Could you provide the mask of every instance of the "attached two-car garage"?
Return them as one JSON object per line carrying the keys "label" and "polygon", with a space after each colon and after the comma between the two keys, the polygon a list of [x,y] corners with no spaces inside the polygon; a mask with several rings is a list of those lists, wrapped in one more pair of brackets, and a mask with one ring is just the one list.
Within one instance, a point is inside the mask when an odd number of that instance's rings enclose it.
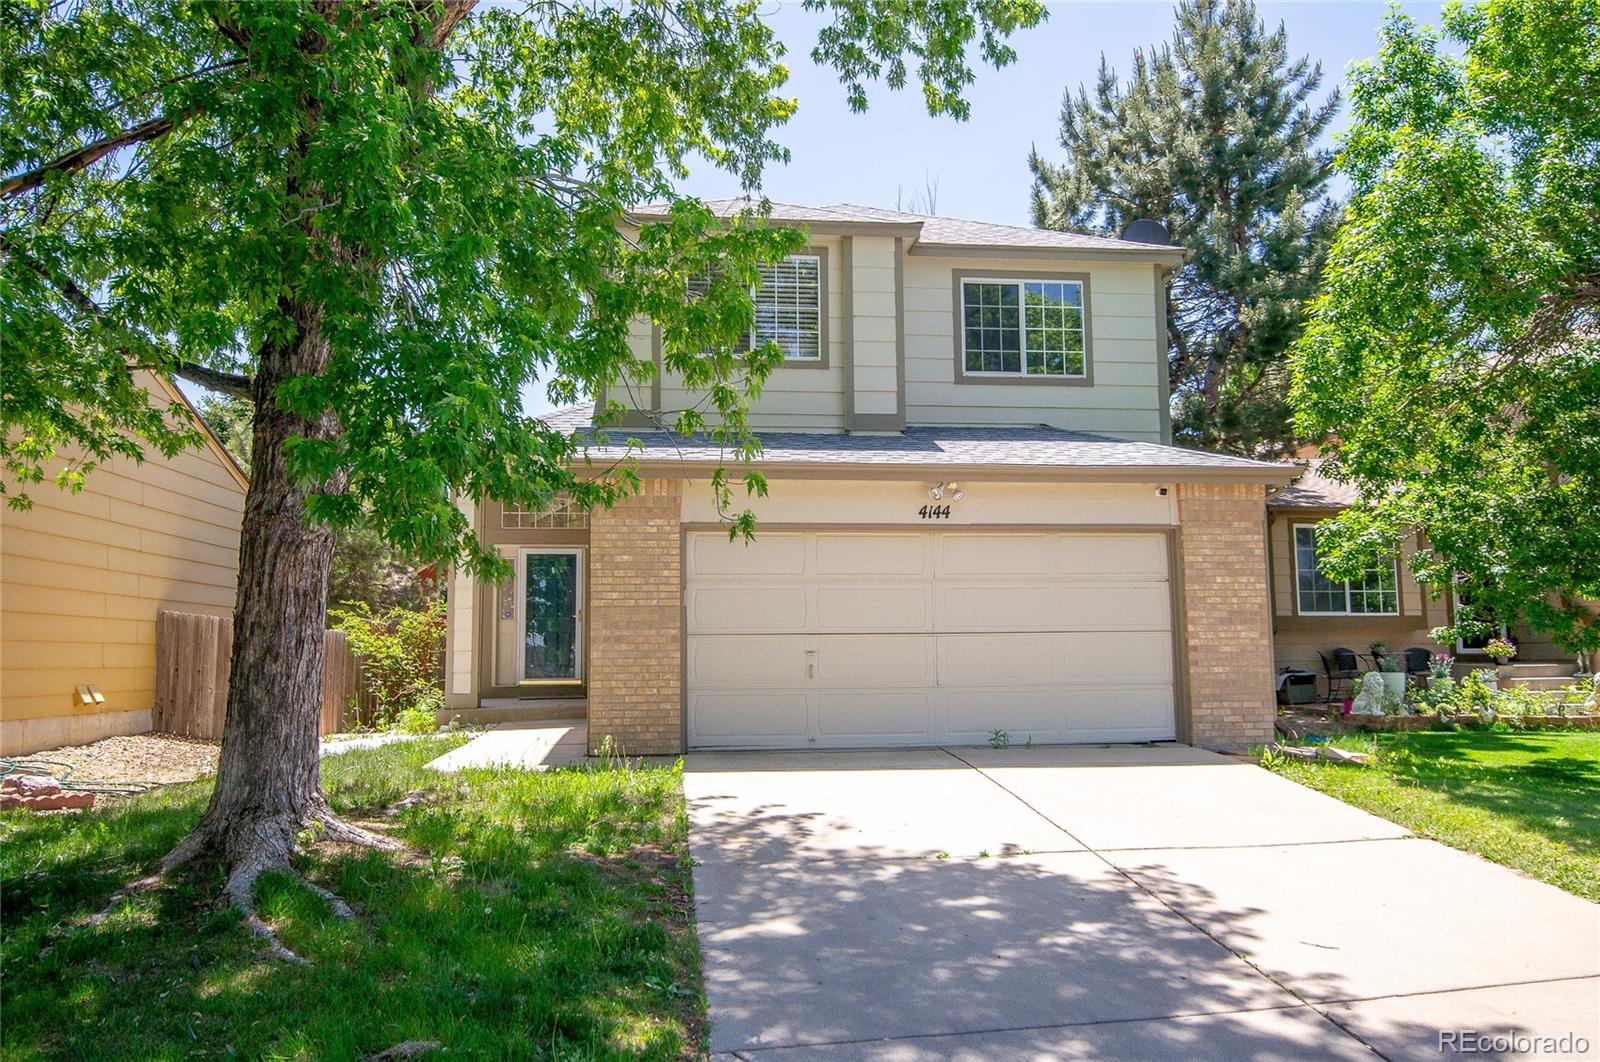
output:
{"label": "attached two-car garage", "polygon": [[830,747],[982,743],[1001,730],[1015,743],[1169,740],[1176,737],[1172,583],[1166,534],[1153,532],[948,530],[932,531],[783,530],[768,525],[750,543],[730,542],[724,531],[690,531],[684,557],[688,739],[689,747]]}

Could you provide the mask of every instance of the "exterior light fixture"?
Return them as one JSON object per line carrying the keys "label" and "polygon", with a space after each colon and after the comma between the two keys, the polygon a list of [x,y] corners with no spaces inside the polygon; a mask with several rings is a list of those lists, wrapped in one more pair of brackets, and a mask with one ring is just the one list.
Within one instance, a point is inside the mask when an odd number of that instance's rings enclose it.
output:
{"label": "exterior light fixture", "polygon": [[965,496],[965,492],[959,487],[957,483],[951,482],[948,487],[952,493],[950,498],[954,502],[960,502]]}
{"label": "exterior light fixture", "polygon": [[930,498],[936,501],[943,499],[945,488],[945,484],[941,482],[930,488],[929,493]]}

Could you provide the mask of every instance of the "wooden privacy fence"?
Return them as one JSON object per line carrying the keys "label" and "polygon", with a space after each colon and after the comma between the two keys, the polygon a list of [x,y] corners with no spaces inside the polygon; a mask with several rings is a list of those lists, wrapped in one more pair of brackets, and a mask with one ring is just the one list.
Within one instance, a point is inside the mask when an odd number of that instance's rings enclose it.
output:
{"label": "wooden privacy fence", "polygon": [[[233,624],[229,618],[162,610],[157,617],[155,697],[152,726],[155,731],[209,739],[221,739],[227,700]],[[320,734],[337,733],[355,720],[370,721],[373,707],[371,694],[363,687],[359,663],[343,631],[325,631],[325,659],[321,699]],[[355,719],[350,718],[349,703],[356,702]]]}

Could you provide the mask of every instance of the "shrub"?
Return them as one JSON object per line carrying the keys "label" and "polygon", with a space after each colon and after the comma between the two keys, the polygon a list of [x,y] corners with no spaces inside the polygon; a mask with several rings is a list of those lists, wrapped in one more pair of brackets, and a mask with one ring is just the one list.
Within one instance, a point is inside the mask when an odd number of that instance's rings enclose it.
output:
{"label": "shrub", "polygon": [[443,706],[440,659],[445,637],[445,605],[437,600],[418,610],[395,606],[379,614],[363,603],[330,612],[336,628],[346,633],[353,651],[361,661],[363,681],[376,703],[376,724],[380,730],[395,725],[405,711],[412,710],[409,726],[420,726],[423,714],[428,718],[427,731],[434,729],[434,712]]}

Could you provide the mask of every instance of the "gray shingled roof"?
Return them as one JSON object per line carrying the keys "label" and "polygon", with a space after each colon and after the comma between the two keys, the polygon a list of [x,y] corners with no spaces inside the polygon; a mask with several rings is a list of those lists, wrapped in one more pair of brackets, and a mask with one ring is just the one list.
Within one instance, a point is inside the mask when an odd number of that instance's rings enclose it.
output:
{"label": "gray shingled roof", "polygon": [[[920,225],[917,244],[944,247],[998,247],[1009,246],[1045,249],[1109,251],[1136,255],[1181,253],[1181,248],[1045,229],[927,215],[852,204],[808,206],[769,201],[771,220],[799,224],[832,223],[900,225]],[[717,216],[728,216],[760,204],[756,199],[734,198],[705,201],[705,205]],[[640,217],[653,217],[665,210],[659,203],[639,207],[633,212]]]}
{"label": "gray shingled roof", "polygon": [[1339,482],[1323,475],[1321,470],[1322,462],[1317,458],[1308,463],[1299,477],[1291,485],[1269,499],[1269,506],[1275,508],[1342,508],[1350,506],[1357,500],[1358,492],[1353,485]]}
{"label": "gray shingled roof", "polygon": [[[979,466],[1013,469],[1147,470],[1151,472],[1237,474],[1242,479],[1288,478],[1293,466],[1042,426],[1011,427],[908,427],[902,434],[861,434],[760,431],[762,451],[757,463],[764,466],[807,465],[936,467]],[[715,465],[731,460],[711,439],[681,437],[669,432],[610,427],[587,450],[598,461],[615,460],[628,455],[627,440],[636,438],[643,446],[632,453],[641,461]],[[543,417],[545,422],[567,435],[592,432],[592,404],[561,408]]]}
{"label": "gray shingled roof", "polygon": [[920,222],[922,227],[919,243],[952,246],[992,246],[1003,245],[1047,248],[1139,251],[1157,248],[1167,251],[1177,250],[1170,245],[1147,244],[1110,238],[1038,228],[915,214],[850,204],[836,204],[822,209],[850,213],[862,218],[904,223]]}

